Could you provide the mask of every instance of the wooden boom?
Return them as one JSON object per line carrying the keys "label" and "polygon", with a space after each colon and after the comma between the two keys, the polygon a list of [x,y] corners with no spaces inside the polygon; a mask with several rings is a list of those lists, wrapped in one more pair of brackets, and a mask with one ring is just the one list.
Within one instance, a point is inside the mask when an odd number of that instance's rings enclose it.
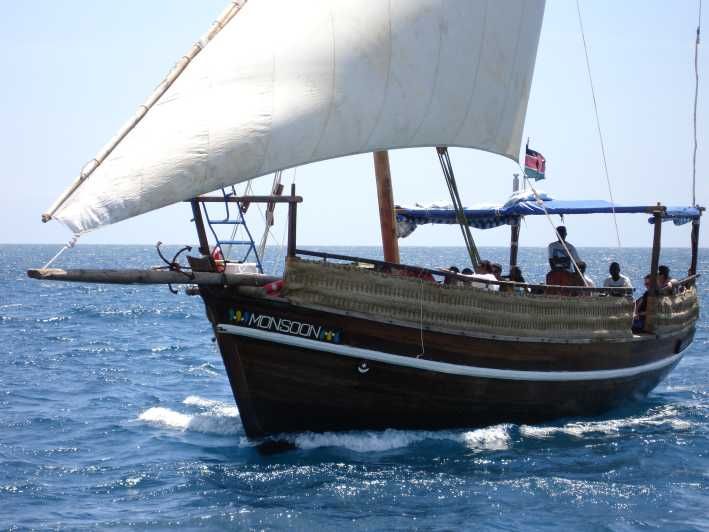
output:
{"label": "wooden boom", "polygon": [[94,283],[119,284],[185,284],[208,285],[221,285],[261,286],[280,279],[272,276],[249,274],[238,274],[207,272],[146,269],[142,270],[138,269],[73,269],[67,270],[51,268],[49,269],[31,269],[26,272],[29,278],[43,280]]}

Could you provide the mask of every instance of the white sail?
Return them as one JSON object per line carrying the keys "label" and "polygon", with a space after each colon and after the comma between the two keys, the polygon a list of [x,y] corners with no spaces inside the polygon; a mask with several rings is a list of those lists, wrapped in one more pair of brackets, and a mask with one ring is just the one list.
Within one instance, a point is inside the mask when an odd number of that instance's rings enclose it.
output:
{"label": "white sail", "polygon": [[440,145],[476,148],[517,159],[544,8],[544,0],[250,0],[194,60],[130,133],[53,214],[76,233],[125,219],[228,185],[309,162],[384,149]]}

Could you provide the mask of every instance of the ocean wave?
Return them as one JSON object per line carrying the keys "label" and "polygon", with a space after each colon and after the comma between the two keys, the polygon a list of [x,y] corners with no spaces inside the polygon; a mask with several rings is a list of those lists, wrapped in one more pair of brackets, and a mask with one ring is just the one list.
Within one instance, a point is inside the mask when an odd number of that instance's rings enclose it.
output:
{"label": "ocean wave", "polygon": [[328,447],[339,447],[361,453],[389,451],[408,447],[414,444],[428,440],[446,440],[462,444],[469,449],[477,451],[507,450],[511,443],[510,429],[512,425],[497,425],[489,427],[463,432],[457,431],[412,431],[389,429],[382,431],[362,431],[319,433],[302,433],[284,438],[299,448],[306,450]]}
{"label": "ocean wave", "polygon": [[520,426],[520,434],[525,437],[544,439],[553,437],[561,434],[579,438],[592,434],[611,435],[617,434],[624,430],[630,430],[642,428],[668,427],[673,430],[684,431],[692,428],[694,424],[679,417],[680,413],[673,407],[664,407],[656,411],[643,416],[596,421],[581,421],[568,423],[562,426],[538,426],[524,425]]}
{"label": "ocean wave", "polygon": [[183,404],[190,406],[198,407],[201,411],[193,414],[180,412],[164,407],[151,407],[140,414],[137,419],[150,424],[178,430],[223,435],[234,435],[242,432],[241,424],[237,407],[226,403],[197,396],[189,396],[183,400]]}
{"label": "ocean wave", "polygon": [[220,375],[218,371],[216,366],[207,362],[196,366],[192,366],[186,370],[188,373],[197,374],[201,374],[209,376],[218,376]]}

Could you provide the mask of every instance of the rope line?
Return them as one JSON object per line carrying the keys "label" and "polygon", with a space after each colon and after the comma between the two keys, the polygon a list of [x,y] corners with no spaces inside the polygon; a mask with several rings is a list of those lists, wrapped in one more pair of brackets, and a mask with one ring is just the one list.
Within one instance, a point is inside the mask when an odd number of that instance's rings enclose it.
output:
{"label": "rope line", "polygon": [[447,148],[445,147],[438,147],[437,152],[446,183],[447,184],[458,223],[461,229],[464,241],[470,257],[472,266],[475,268],[479,266],[481,259],[472,236],[459,194]]}
{"label": "rope line", "polygon": [[543,201],[523,169],[520,165],[525,181],[528,181],[531,189],[536,198],[537,204],[541,206],[544,211],[545,215],[551,226],[558,240],[561,244],[574,267],[581,277],[585,287],[589,286],[584,274],[582,274],[578,265],[566,244],[565,240],[562,239],[552,219],[545,206]]}
{"label": "rope line", "polygon": [[699,0],[698,5],[698,19],[696,33],[694,61],[695,81],[695,89],[693,109],[693,134],[694,138],[692,168],[692,205],[696,206],[696,164],[698,145],[697,122],[698,95],[699,83],[698,57],[700,41],[701,13],[702,11],[702,0]]}
{"label": "rope line", "polygon": [[576,0],[576,4],[580,29],[583,44],[584,48],[587,71],[592,97],[598,136],[601,149],[603,166],[608,188],[616,234],[618,247],[622,247],[621,242],[618,222],[615,209],[615,205],[607,163],[605,145],[601,127],[595,90],[593,82],[589,57],[587,43],[584,30],[580,6],[580,0]]}
{"label": "rope line", "polygon": [[46,269],[62,255],[65,250],[75,247],[77,242],[80,237],[80,234],[75,234],[72,239],[59,250],[54,257],[51,258],[43,267],[43,269]]}

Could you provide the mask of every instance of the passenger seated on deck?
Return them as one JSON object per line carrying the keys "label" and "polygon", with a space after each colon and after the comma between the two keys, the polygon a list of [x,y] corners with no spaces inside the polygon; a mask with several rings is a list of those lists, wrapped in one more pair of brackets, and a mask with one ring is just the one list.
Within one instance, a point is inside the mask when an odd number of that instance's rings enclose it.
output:
{"label": "passenger seated on deck", "polygon": [[491,263],[490,268],[491,268],[490,272],[494,275],[497,280],[500,280],[502,275],[502,266],[498,263]]}
{"label": "passenger seated on deck", "polygon": [[648,292],[650,288],[651,275],[649,274],[645,276],[644,281],[645,291],[642,296],[635,301],[635,306],[632,327],[632,333],[644,332],[647,304]]}
{"label": "passenger seated on deck", "polygon": [[[565,226],[559,226],[556,230],[559,236],[558,240],[548,245],[548,256],[551,268],[555,270],[555,265],[559,265],[561,261],[554,260],[563,258],[569,261],[565,269],[573,274],[574,270],[571,258],[578,264],[581,260],[574,246],[570,243],[566,241],[567,232]],[[563,264],[567,264],[565,260]],[[568,256],[570,252],[571,257]],[[568,254],[566,249],[568,249]]]}
{"label": "passenger seated on deck", "polygon": [[584,261],[579,261],[577,264],[579,268],[579,271],[582,277],[585,282],[587,287],[591,288],[595,288],[595,283],[592,278],[586,274],[586,270],[587,266]]}
{"label": "passenger seated on deck", "polygon": [[657,287],[665,294],[673,292],[678,288],[678,281],[670,276],[670,270],[668,266],[664,265],[660,265],[658,269],[657,278]]}
{"label": "passenger seated on deck", "polygon": [[[456,279],[452,277],[446,276],[444,280],[443,284],[448,285],[453,285],[457,283]],[[460,273],[460,271],[457,267],[453,265],[448,268],[448,271],[452,273],[456,274]]]}
{"label": "passenger seated on deck", "polygon": [[[476,279],[492,281],[497,281],[495,275],[491,273],[491,265],[489,261],[482,261],[479,265],[475,267],[475,273],[466,268],[471,273],[467,274],[473,279]],[[492,291],[499,291],[499,284],[493,284],[477,282],[471,282],[471,286],[480,289],[484,289]]]}
{"label": "passenger seated on deck", "polygon": [[[509,281],[515,283],[520,283],[524,284],[526,282],[522,274],[521,269],[517,266],[510,266]],[[505,285],[499,289],[510,292],[522,293],[526,293],[530,290],[528,288],[520,286],[509,285]]]}
{"label": "passenger seated on deck", "polygon": [[620,265],[616,262],[611,262],[609,269],[609,277],[606,278],[604,282],[604,287],[619,288],[632,288],[632,283],[628,277],[620,273]]}

